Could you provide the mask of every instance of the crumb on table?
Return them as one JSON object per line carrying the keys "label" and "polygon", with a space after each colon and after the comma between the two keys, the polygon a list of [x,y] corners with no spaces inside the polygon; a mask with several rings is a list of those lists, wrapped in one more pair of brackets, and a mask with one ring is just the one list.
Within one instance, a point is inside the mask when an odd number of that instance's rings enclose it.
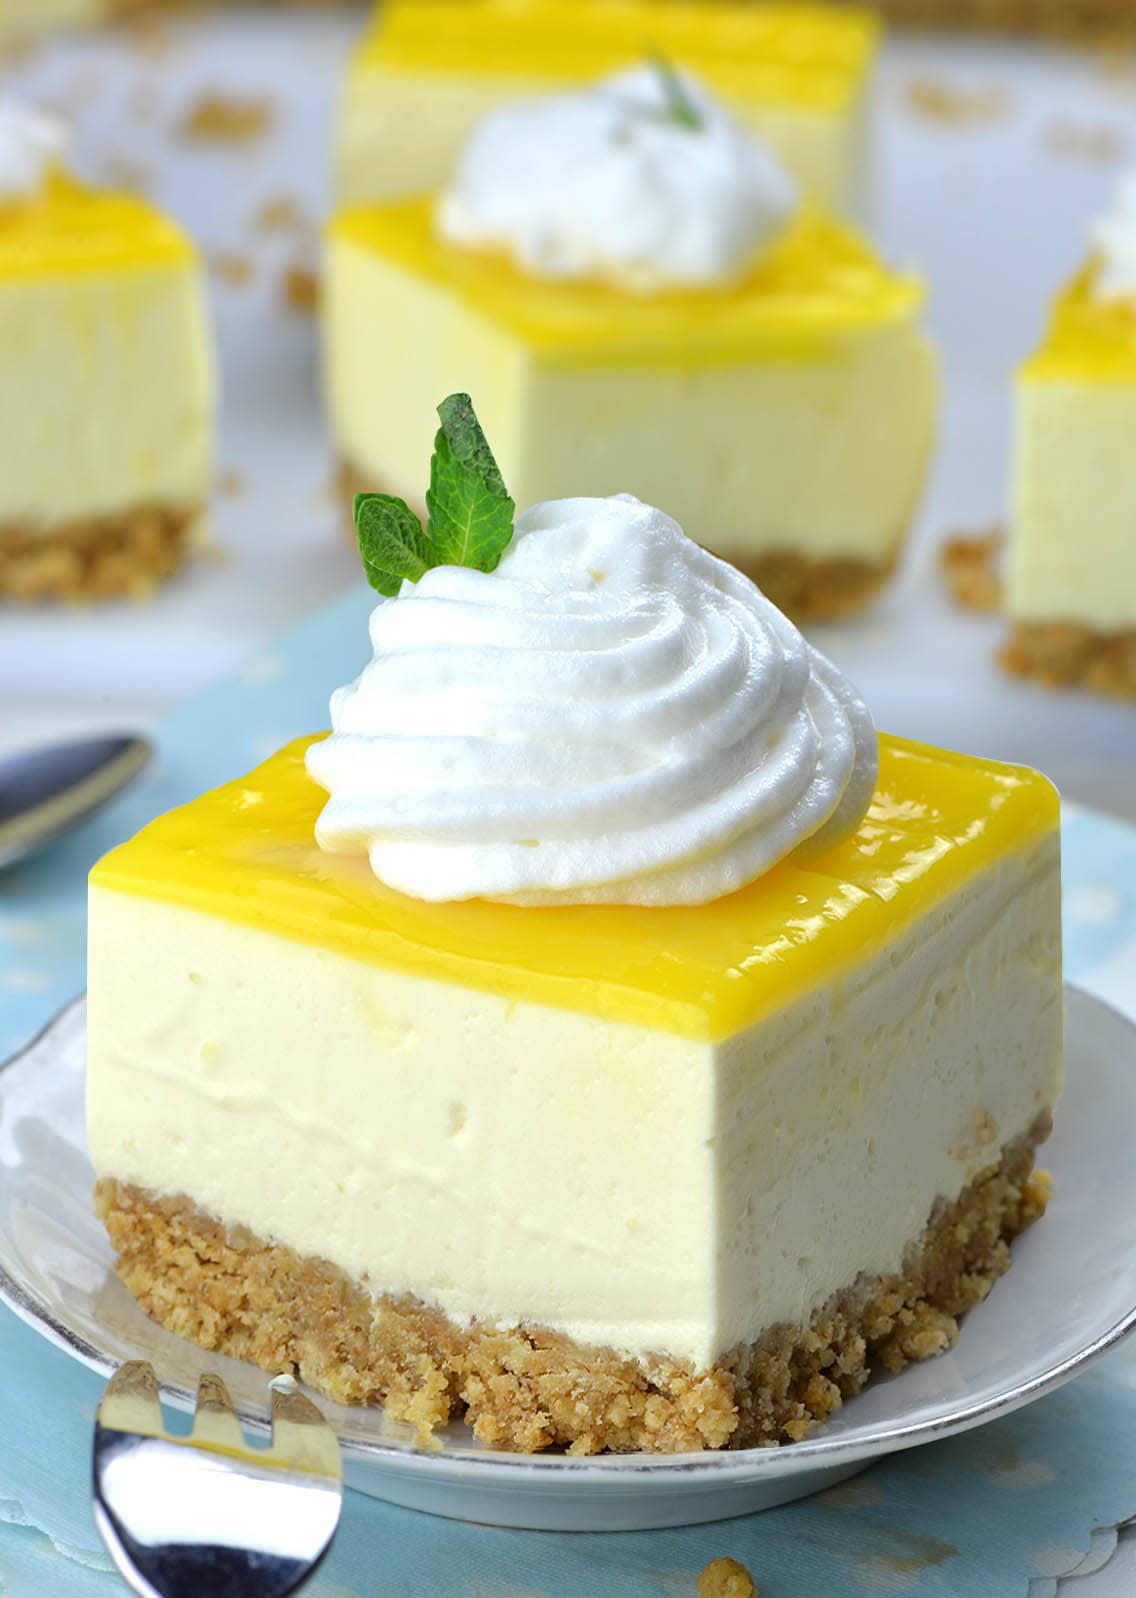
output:
{"label": "crumb on table", "polygon": [[698,1598],[758,1598],[758,1589],[746,1567],[733,1558],[723,1557],[711,1561],[704,1569],[699,1577],[697,1586]]}
{"label": "crumb on table", "polygon": [[986,613],[1000,610],[1002,598],[1002,580],[1000,570],[1000,561],[1005,535],[1000,527],[992,527],[978,532],[952,535],[943,545],[939,558],[941,576],[954,602],[962,608]]}
{"label": "crumb on table", "polygon": [[972,87],[958,87],[937,78],[921,77],[912,80],[907,86],[905,96],[907,109],[919,118],[946,126],[964,126],[988,123],[1005,115],[1010,107],[1010,96],[1005,88],[995,85]]}
{"label": "crumb on table", "polygon": [[300,314],[313,314],[317,308],[319,296],[319,285],[317,275],[307,267],[293,263],[285,268],[281,282],[281,293],[284,306],[288,311]]}
{"label": "crumb on table", "polygon": [[229,95],[214,91],[205,91],[189,106],[179,124],[179,132],[186,139],[205,142],[247,142],[260,138],[269,131],[275,119],[275,109],[270,99]]}

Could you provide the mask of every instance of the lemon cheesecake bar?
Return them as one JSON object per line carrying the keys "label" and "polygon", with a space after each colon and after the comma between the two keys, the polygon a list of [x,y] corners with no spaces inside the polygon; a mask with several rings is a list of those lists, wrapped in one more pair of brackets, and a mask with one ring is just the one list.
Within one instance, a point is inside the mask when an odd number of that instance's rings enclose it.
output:
{"label": "lemon cheesecake bar", "polygon": [[1002,658],[1011,670],[1056,684],[1075,684],[1136,698],[1136,317],[1136,177],[1123,186],[1114,212],[1097,227],[1095,252],[1058,299],[1042,344],[1020,369],[1017,382],[1015,447],[1006,570],[1006,605],[1012,632]]}
{"label": "lemon cheesecake bar", "polygon": [[86,189],[59,165],[58,136],[52,125],[25,108],[0,106],[0,521],[0,600],[92,599],[145,593],[179,566],[200,530],[210,485],[213,390],[211,342],[198,254],[181,229],[140,198]]}
{"label": "lemon cheesecake bar", "polygon": [[873,1365],[896,1369],[951,1346],[959,1318],[1007,1267],[1009,1242],[1045,1204],[1032,1163],[1059,1089],[1061,1036],[1057,796],[1038,774],[876,736],[852,688],[740,574],[693,545],[670,518],[626,496],[543,503],[517,518],[446,463],[485,465],[454,430],[439,443],[428,533],[397,500],[369,497],[358,512],[368,574],[386,598],[373,613],[373,662],[332,700],[333,734],[290,744],[254,772],[157,820],[98,864],[91,877],[88,1120],[98,1196],[124,1281],[150,1314],[179,1334],[431,1428],[458,1413],[493,1447],[675,1451],[793,1441],[859,1389]]}
{"label": "lemon cheesecake bar", "polygon": [[[918,278],[890,270],[856,231],[810,207],[772,156],[691,81],[643,67],[577,94],[508,108],[484,123],[443,195],[349,208],[332,219],[327,246],[324,331],[325,386],[346,489],[415,494],[411,467],[429,448],[431,396],[449,388],[474,390],[506,475],[520,503],[577,492],[604,495],[625,489],[670,508],[689,534],[738,566],[793,616],[839,614],[869,601],[894,568],[921,495],[936,428],[938,398],[935,354],[919,322],[925,294]],[[696,125],[675,118],[676,95]]]}
{"label": "lemon cheesecake bar", "polygon": [[697,73],[774,149],[810,195],[837,213],[862,208],[866,186],[871,78],[879,37],[877,17],[867,8],[806,4],[737,4],[724,0],[528,0],[519,6],[504,0],[384,0],[350,60],[340,104],[336,165],[337,196],[341,204],[406,197],[438,187],[447,179],[463,143],[480,117],[500,104],[579,85],[658,53]]}

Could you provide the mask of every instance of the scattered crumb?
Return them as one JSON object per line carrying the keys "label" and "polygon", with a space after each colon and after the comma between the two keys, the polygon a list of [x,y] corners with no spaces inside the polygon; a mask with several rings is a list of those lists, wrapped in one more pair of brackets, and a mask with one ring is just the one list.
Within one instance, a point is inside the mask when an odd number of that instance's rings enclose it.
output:
{"label": "scattered crumb", "polygon": [[710,1561],[699,1577],[697,1587],[698,1598],[758,1598],[758,1589],[746,1567],[732,1558],[721,1558]]}
{"label": "scattered crumb", "polygon": [[143,163],[128,156],[111,152],[102,163],[103,179],[109,187],[137,194],[149,194],[154,172]]}
{"label": "scattered crumb", "polygon": [[255,216],[255,225],[258,231],[263,233],[297,231],[306,230],[308,226],[298,198],[294,195],[282,192],[271,197],[264,201]]}
{"label": "scattered crumb", "polygon": [[991,122],[1005,115],[1011,106],[1010,95],[1006,89],[996,86],[961,88],[938,79],[918,77],[907,85],[905,97],[908,110],[925,120],[951,126],[965,126]]}
{"label": "scattered crumb", "polygon": [[1052,1197],[1053,1179],[1051,1172],[1036,1167],[1028,1179],[1023,1189],[1023,1202],[1031,1218],[1040,1217],[1045,1211]]}
{"label": "scattered crumb", "polygon": [[1102,47],[1096,58],[1096,68],[1104,88],[1109,95],[1122,100],[1136,100],[1136,50],[1129,46],[1114,45],[1109,47]]}
{"label": "scattered crumb", "polygon": [[182,137],[193,141],[245,143],[261,138],[271,129],[276,117],[276,109],[271,99],[234,96],[215,91],[205,91],[191,104],[180,121],[178,131]]}
{"label": "scattered crumb", "polygon": [[979,533],[954,535],[947,540],[940,551],[939,560],[940,573],[954,602],[962,608],[975,611],[995,612],[1000,609],[1002,597],[1002,580],[999,567],[1004,538],[1001,527],[992,527]]}
{"label": "scattered crumb", "polygon": [[1053,155],[1095,164],[1113,164],[1124,160],[1128,152],[1128,141],[1120,129],[1107,123],[1093,124],[1054,119],[1046,125],[1043,134],[1046,149]]}
{"label": "scattered crumb", "polygon": [[216,486],[216,490],[219,495],[230,498],[240,496],[245,490],[245,480],[242,474],[234,468],[226,467],[218,471]]}
{"label": "scattered crumb", "polygon": [[283,303],[286,309],[294,313],[309,315],[315,313],[319,296],[319,282],[316,274],[307,268],[295,264],[285,267],[281,280],[281,290]]}
{"label": "scattered crumb", "polygon": [[219,280],[234,287],[243,285],[250,281],[253,275],[253,265],[247,256],[234,252],[222,252],[213,255],[210,259],[210,269]]}
{"label": "scattered crumb", "polygon": [[997,1121],[987,1108],[975,1108],[972,1112],[972,1130],[975,1143],[980,1147],[986,1147],[993,1143],[998,1135],[999,1129]]}
{"label": "scattered crumb", "polygon": [[182,34],[167,21],[157,17],[143,14],[129,19],[126,25],[130,44],[139,53],[152,60],[166,60],[174,53]]}

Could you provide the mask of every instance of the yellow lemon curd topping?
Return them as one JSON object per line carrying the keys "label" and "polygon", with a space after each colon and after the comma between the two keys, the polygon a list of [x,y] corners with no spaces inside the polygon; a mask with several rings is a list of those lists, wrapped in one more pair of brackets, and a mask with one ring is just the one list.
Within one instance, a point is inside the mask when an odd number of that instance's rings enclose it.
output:
{"label": "yellow lemon curd topping", "polygon": [[709,1041],[726,1038],[877,953],[914,921],[1001,857],[1034,844],[1058,825],[1058,795],[1036,771],[959,756],[885,736],[880,739],[880,777],[873,804],[855,836],[806,864],[784,864],[732,895],[700,907],[652,908],[613,906],[520,907],[481,901],[436,904],[411,899],[379,884],[363,859],[324,854],[314,843],[314,823],[326,796],[306,773],[303,755],[312,738],[295,741],[248,775],[159,818],[100,862],[90,876],[94,887],[159,899],[400,972]]}
{"label": "yellow lemon curd topping", "polygon": [[133,195],[89,190],[60,172],[51,175],[39,194],[29,200],[0,202],[0,280],[101,272],[116,272],[184,264],[195,260],[195,249],[183,232],[146,201]]}
{"label": "yellow lemon curd topping", "polygon": [[704,77],[719,92],[738,97],[838,110],[855,100],[874,57],[881,31],[878,19],[869,9],[811,4],[740,4],[735,0],[483,0],[387,0],[377,10],[353,60],[357,71],[392,69],[541,77],[567,84],[589,80],[659,53]]}
{"label": "yellow lemon curd topping", "polygon": [[1019,377],[1028,380],[1055,380],[1070,379],[1094,382],[1136,382],[1136,301],[1119,299],[1104,301],[1095,298],[1093,287],[1098,266],[1091,260],[1063,291],[1054,305],[1044,340],[1038,350],[1020,367]]}
{"label": "yellow lemon curd topping", "polygon": [[831,351],[834,340],[913,318],[923,303],[924,289],[918,277],[891,272],[857,231],[807,207],[744,283],[730,288],[674,290],[639,296],[600,282],[563,282],[527,275],[499,254],[465,249],[439,237],[434,222],[435,199],[422,197],[343,210],[331,223],[331,242],[359,246],[458,295],[470,307],[549,356],[628,363],[662,364],[697,356],[698,361],[821,357]]}

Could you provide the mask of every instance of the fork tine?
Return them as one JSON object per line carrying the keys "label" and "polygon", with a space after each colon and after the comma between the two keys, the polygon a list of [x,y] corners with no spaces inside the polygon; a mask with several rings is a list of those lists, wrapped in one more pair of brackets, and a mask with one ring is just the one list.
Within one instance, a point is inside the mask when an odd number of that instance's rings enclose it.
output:
{"label": "fork tine", "polygon": [[152,1367],[147,1361],[131,1361],[122,1365],[111,1377],[99,1405],[97,1415],[98,1424],[107,1429],[156,1437],[164,1436],[158,1384]]}
{"label": "fork tine", "polygon": [[272,1418],[272,1453],[279,1462],[339,1479],[342,1471],[339,1445],[334,1432],[315,1405],[291,1383],[278,1385],[274,1383],[271,1390]]}
{"label": "fork tine", "polygon": [[221,1378],[213,1373],[204,1373],[199,1381],[192,1437],[195,1442],[216,1448],[241,1451],[247,1446],[227,1388]]}

